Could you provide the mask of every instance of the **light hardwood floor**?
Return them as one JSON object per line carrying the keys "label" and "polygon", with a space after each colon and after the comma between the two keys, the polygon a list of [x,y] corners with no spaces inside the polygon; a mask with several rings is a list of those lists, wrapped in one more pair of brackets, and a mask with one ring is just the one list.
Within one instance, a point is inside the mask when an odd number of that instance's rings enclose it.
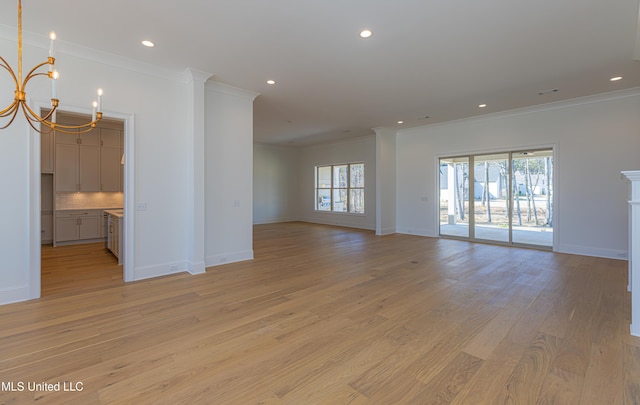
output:
{"label": "light hardwood floor", "polygon": [[[626,290],[626,261],[621,261],[403,235],[376,237],[372,232],[298,223],[255,226],[255,260],[211,268],[203,275],[180,274],[127,284],[121,282],[121,271],[100,245],[44,249],[43,299],[0,307],[0,374],[2,382],[25,383],[23,392],[0,392],[0,403],[87,404],[341,404],[640,404],[640,339],[629,336],[630,298]],[[57,383],[83,391],[29,392],[28,383]]]}

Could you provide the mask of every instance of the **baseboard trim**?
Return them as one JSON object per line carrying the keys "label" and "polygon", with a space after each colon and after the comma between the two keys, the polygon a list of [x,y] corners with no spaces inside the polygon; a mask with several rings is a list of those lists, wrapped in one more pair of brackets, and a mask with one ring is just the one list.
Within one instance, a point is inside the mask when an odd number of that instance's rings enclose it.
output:
{"label": "baseboard trim", "polygon": [[187,271],[187,264],[184,262],[176,262],[172,263],[169,263],[157,265],[152,266],[140,267],[134,269],[134,277],[133,281],[148,279],[158,277],[179,273]]}
{"label": "baseboard trim", "polygon": [[388,235],[396,233],[396,229],[394,228],[384,228],[386,229],[381,229],[378,233],[378,230],[376,230],[376,235],[381,236]]}
{"label": "baseboard trim", "polygon": [[367,224],[359,224],[353,223],[343,222],[332,220],[323,221],[323,220],[314,219],[307,218],[299,221],[302,222],[313,223],[317,224],[334,226],[341,227],[349,228],[360,229],[375,231],[376,229],[375,225]]}
{"label": "baseboard trim", "polygon": [[254,254],[253,250],[246,250],[248,251],[232,252],[219,254],[206,257],[205,260],[206,267],[220,266],[226,264],[254,259]]}
{"label": "baseboard trim", "polygon": [[431,232],[426,229],[420,229],[416,228],[408,229],[404,228],[406,229],[397,229],[396,232],[401,234],[414,235],[428,237],[437,237],[437,235],[435,235]]}
{"label": "baseboard trim", "polygon": [[206,270],[206,266],[204,261],[200,262],[194,263],[193,262],[189,262],[187,267],[187,271],[192,275],[203,274]]}
{"label": "baseboard trim", "polygon": [[574,254],[579,255],[605,258],[623,260],[628,260],[628,252],[624,250],[606,249],[596,248],[578,245],[564,244],[559,246],[557,252],[562,253]]}
{"label": "baseboard trim", "polygon": [[253,222],[254,226],[255,225],[274,224],[279,223],[293,222],[297,221],[296,219],[286,218],[278,218],[276,219],[258,220]]}
{"label": "baseboard trim", "polygon": [[8,288],[0,290],[0,305],[2,305],[25,301],[32,299],[30,296],[28,286],[19,286],[21,287]]}

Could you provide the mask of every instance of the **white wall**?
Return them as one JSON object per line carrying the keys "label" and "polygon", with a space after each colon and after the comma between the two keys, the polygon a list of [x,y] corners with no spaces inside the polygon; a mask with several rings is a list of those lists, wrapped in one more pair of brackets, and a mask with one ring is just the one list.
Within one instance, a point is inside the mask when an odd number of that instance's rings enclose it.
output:
{"label": "white wall", "polygon": [[[300,211],[300,220],[308,222],[343,226],[375,230],[376,225],[376,140],[375,135],[371,135],[341,142],[304,147],[299,149],[299,186],[298,203]],[[347,163],[365,162],[365,215],[356,214],[323,212],[314,210],[315,166],[322,165]]]}
{"label": "white wall", "polygon": [[208,267],[253,258],[252,242],[253,182],[253,101],[257,94],[210,81],[205,89],[205,261]]}
{"label": "white wall", "polygon": [[[146,203],[146,210],[136,211],[133,225],[134,269],[130,270],[134,280],[188,270],[188,240],[193,231],[185,220],[187,211],[193,210],[193,195],[189,189],[191,168],[189,145],[193,145],[193,126],[187,114],[189,91],[183,72],[171,72],[61,42],[58,46],[56,64],[61,73],[58,92],[62,109],[81,110],[89,107],[98,86],[104,88],[104,115],[133,116],[135,125],[127,136],[132,136],[134,155],[125,157],[132,166],[134,195],[127,196],[131,201]],[[23,117],[19,116],[10,128],[0,131],[0,186],[4,193],[0,200],[0,208],[6,213],[0,233],[0,304],[37,297],[39,293],[39,232],[29,231],[39,226],[39,191],[31,169],[39,170],[39,156],[31,156],[31,147],[39,141],[36,134],[31,135]],[[213,243],[221,243],[215,252],[219,254],[250,250],[251,200],[252,101],[235,102],[236,97],[225,92],[208,98],[207,112],[220,121],[220,126],[214,126],[217,139],[241,137],[230,145],[224,142],[222,146],[227,154],[224,183],[232,186],[218,188],[217,179],[211,182],[227,201],[240,201],[241,209],[232,211],[224,223],[225,228],[243,228],[241,236],[223,240],[215,239],[208,244],[210,251]],[[27,90],[31,105],[50,99],[50,82],[45,79],[34,79]],[[41,48],[24,44],[24,66],[30,68],[43,60],[47,54],[48,40],[43,36]],[[0,54],[11,63],[17,61],[15,38],[15,29],[7,37],[4,29],[0,29]],[[13,92],[4,72],[0,72],[0,104],[9,104]],[[245,164],[237,170],[230,172],[231,163],[229,156],[234,156],[233,161]],[[36,208],[29,208],[33,199]],[[232,184],[241,184],[239,190]],[[224,114],[217,111],[218,106]]]}
{"label": "white wall", "polygon": [[253,224],[259,224],[292,221],[298,219],[298,182],[298,149],[294,148],[270,146],[257,144],[254,147],[253,188]]}
{"label": "white wall", "polygon": [[488,151],[514,150],[538,146],[554,146],[556,150],[556,193],[557,200],[555,229],[558,239],[557,251],[563,252],[617,258],[625,257],[628,246],[627,223],[627,184],[621,180],[620,171],[640,169],[640,90],[635,89],[517,111],[471,119],[410,129],[399,132],[397,139],[397,226],[399,232],[437,236],[437,160],[439,156]]}

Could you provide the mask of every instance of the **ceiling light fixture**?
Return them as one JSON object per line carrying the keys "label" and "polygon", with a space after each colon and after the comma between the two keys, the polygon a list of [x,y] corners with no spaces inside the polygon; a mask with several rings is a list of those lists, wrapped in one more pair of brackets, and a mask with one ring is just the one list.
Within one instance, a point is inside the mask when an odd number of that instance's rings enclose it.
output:
{"label": "ceiling light fixture", "polygon": [[154,47],[155,45],[152,41],[148,40],[145,40],[141,41],[141,44],[147,47]]}
{"label": "ceiling light fixture", "polygon": [[360,35],[361,38],[369,38],[373,35],[372,31],[368,29],[365,29],[361,31],[359,35]]}
{"label": "ceiling light fixture", "polygon": [[487,104],[479,104],[478,106],[479,108],[483,108],[487,107]]}
{"label": "ceiling light fixture", "polygon": [[396,124],[402,124],[405,122],[401,120],[400,120],[396,122],[398,123]]}
{"label": "ceiling light fixture", "polygon": [[[15,83],[14,101],[8,106],[0,111],[0,119],[9,118],[8,123],[0,128],[4,129],[10,126],[16,117],[19,110],[21,109],[30,126],[38,132],[42,132],[42,126],[65,133],[85,133],[91,131],[102,117],[102,89],[98,89],[98,101],[93,101],[93,110],[92,121],[83,125],[66,125],[56,124],[56,111],[59,104],[57,97],[57,81],[60,74],[54,69],[55,61],[55,42],[56,36],[54,32],[50,32],[50,41],[49,54],[47,60],[35,66],[26,76],[23,81],[22,68],[22,7],[21,0],[18,0],[18,55],[17,76],[4,58],[0,55],[0,66],[8,71]],[[51,110],[43,117],[31,109],[26,102],[26,86],[29,81],[38,76],[45,76],[52,80]],[[48,65],[48,72],[38,72],[39,69]],[[36,124],[41,124],[39,129]]]}
{"label": "ceiling light fixture", "polygon": [[618,76],[610,78],[610,82],[611,81],[613,82],[618,81],[622,79],[622,76]]}
{"label": "ceiling light fixture", "polygon": [[266,83],[270,85],[272,85],[276,84],[276,81],[271,79],[269,81],[268,79]]}

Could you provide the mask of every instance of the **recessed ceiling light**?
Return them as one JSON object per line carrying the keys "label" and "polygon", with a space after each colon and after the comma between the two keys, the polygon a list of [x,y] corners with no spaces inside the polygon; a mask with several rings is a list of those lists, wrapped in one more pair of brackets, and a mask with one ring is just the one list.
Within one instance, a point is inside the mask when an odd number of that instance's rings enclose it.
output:
{"label": "recessed ceiling light", "polygon": [[396,122],[398,123],[396,124],[402,124],[405,122],[401,120],[400,120]]}
{"label": "recessed ceiling light", "polygon": [[147,47],[153,47],[156,45],[151,41],[147,40],[143,40],[142,42],[141,40],[142,45],[146,46]]}
{"label": "recessed ceiling light", "polygon": [[360,32],[360,37],[363,38],[368,38],[372,36],[372,31],[368,29],[365,29]]}
{"label": "recessed ceiling light", "polygon": [[622,76],[618,76],[610,78],[610,81],[615,82],[613,81],[618,81],[622,79]]}
{"label": "recessed ceiling light", "polygon": [[483,108],[487,107],[487,104],[479,104],[478,106],[479,108]]}
{"label": "recessed ceiling light", "polygon": [[553,89],[545,90],[538,92],[538,96],[539,94],[540,96],[552,93],[555,93],[559,91],[558,87]]}
{"label": "recessed ceiling light", "polygon": [[271,79],[269,81],[268,79],[266,83],[270,85],[272,85],[276,83],[276,81]]}

